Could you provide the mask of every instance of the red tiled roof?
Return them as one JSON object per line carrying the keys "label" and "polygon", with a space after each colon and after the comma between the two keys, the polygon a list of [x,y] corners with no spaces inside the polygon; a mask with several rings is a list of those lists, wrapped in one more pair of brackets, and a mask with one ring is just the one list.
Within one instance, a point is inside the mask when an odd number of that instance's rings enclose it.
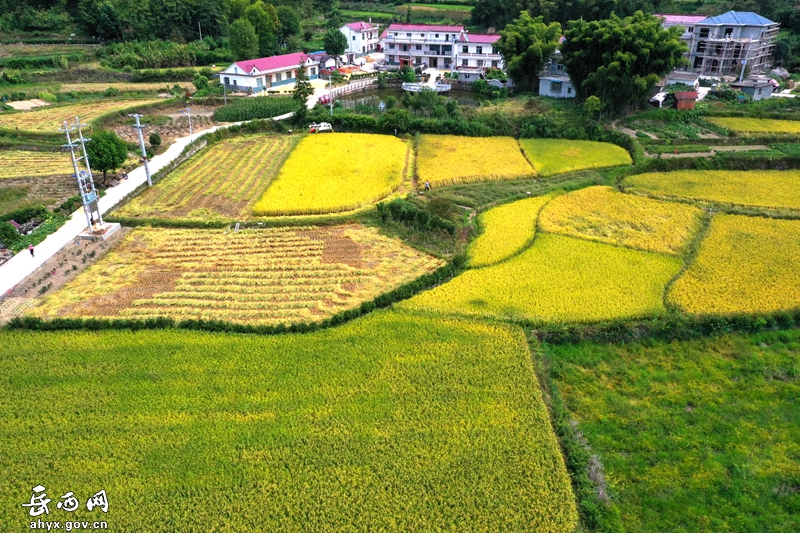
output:
{"label": "red tiled roof", "polygon": [[366,22],[361,21],[359,22],[355,22],[346,24],[347,27],[353,30],[358,31],[363,30],[376,29],[376,27],[371,24]]}
{"label": "red tiled roof", "polygon": [[474,34],[470,33],[462,36],[461,40],[462,42],[479,43],[483,43],[490,44],[495,42],[502,37],[498,34]]}
{"label": "red tiled roof", "polygon": [[698,93],[694,91],[688,91],[684,92],[675,92],[674,95],[677,100],[696,100],[698,96]]}
{"label": "red tiled roof", "polygon": [[420,32],[431,31],[450,32],[459,33],[464,30],[464,26],[437,25],[427,24],[409,24],[393,23],[386,29],[389,31],[416,31]]}
{"label": "red tiled roof", "polygon": [[695,24],[706,19],[706,16],[669,14],[656,14],[655,17],[664,19],[665,23],[682,25],[689,24]]}
{"label": "red tiled roof", "polygon": [[301,52],[241,61],[234,63],[248,75],[255,67],[259,71],[266,71],[278,69],[294,67],[298,66],[301,62],[305,62],[309,56]]}

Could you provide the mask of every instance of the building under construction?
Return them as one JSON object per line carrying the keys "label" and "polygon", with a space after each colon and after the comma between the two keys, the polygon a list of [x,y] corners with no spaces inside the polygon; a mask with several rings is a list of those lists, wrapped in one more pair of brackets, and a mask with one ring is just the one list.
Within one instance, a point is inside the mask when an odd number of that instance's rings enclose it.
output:
{"label": "building under construction", "polygon": [[719,16],[707,18],[694,24],[686,41],[689,46],[689,69],[697,72],[702,76],[717,77],[739,73],[743,65],[750,73],[765,72],[770,66],[774,40],[778,33],[780,25],[752,12],[740,12],[730,11]]}

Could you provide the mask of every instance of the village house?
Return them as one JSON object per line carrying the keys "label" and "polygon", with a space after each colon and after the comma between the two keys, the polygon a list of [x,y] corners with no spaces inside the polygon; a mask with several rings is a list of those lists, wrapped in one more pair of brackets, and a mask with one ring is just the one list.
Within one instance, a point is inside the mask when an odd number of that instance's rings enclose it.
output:
{"label": "village house", "polygon": [[414,67],[419,66],[440,69],[455,70],[477,80],[487,68],[504,68],[502,58],[494,45],[501,36],[492,34],[471,34],[459,25],[406,24],[393,23],[381,34],[381,46],[386,57],[386,65],[392,68],[399,68],[406,65]]}
{"label": "village house", "polygon": [[750,96],[755,101],[771,98],[775,87],[769,80],[763,79],[756,80],[746,80],[739,82],[732,82],[729,86],[733,89],[738,89],[743,93]]}
{"label": "village house", "polygon": [[317,79],[319,64],[310,56],[301,52],[290,54],[240,61],[234,63],[220,73],[220,79],[226,86],[228,90],[254,93],[264,91],[271,88],[296,82],[298,68],[304,68],[309,79]]}
{"label": "village house", "polygon": [[541,73],[539,77],[539,92],[540,96],[547,96],[555,98],[573,98],[577,96],[573,85],[565,69],[561,56],[561,52],[557,50],[551,58],[549,63]]}
{"label": "village house", "polygon": [[346,38],[348,43],[345,53],[348,63],[353,64],[356,58],[374,52],[379,51],[380,43],[380,36],[379,27],[369,22],[355,22],[346,24],[339,28]]}

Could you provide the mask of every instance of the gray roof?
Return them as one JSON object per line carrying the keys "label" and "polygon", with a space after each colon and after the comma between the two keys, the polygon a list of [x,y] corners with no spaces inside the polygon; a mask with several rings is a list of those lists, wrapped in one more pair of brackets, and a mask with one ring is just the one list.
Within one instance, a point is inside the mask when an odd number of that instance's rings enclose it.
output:
{"label": "gray roof", "polygon": [[731,11],[714,17],[710,17],[696,24],[699,25],[727,25],[756,26],[761,26],[774,25],[776,23],[753,12],[744,12]]}

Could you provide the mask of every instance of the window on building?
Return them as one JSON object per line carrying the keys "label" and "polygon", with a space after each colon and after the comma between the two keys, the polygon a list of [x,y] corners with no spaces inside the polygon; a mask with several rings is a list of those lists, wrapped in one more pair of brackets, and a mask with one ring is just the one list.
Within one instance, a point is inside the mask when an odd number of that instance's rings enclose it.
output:
{"label": "window on building", "polygon": [[365,40],[365,34],[361,34],[361,40]]}
{"label": "window on building", "polygon": [[462,46],[462,53],[468,53],[468,46],[464,45],[466,46]]}
{"label": "window on building", "polygon": [[468,61],[467,59],[463,59],[462,61],[462,65],[463,67],[467,67],[468,65]]}
{"label": "window on building", "polygon": [[226,85],[230,85],[230,81],[229,77],[225,77],[224,80],[224,84]]}
{"label": "window on building", "polygon": [[420,44],[416,44],[415,46],[415,50],[419,50],[418,51],[422,50],[422,45]]}
{"label": "window on building", "polygon": [[492,68],[498,68],[498,61],[494,60],[493,62],[492,60]]}
{"label": "window on building", "polygon": [[398,36],[398,33],[396,32],[395,31],[393,35],[396,37]]}
{"label": "window on building", "polygon": [[693,33],[694,31],[694,27],[688,27],[687,30],[688,33]]}
{"label": "window on building", "polygon": [[484,66],[484,61],[482,60],[477,60],[477,66],[480,68]]}
{"label": "window on building", "polygon": [[470,77],[470,74],[464,74],[464,78],[467,79],[471,78]]}
{"label": "window on building", "polygon": [[440,36],[441,35],[437,33],[436,35],[435,33],[435,38],[437,38],[437,40]]}
{"label": "window on building", "polygon": [[259,77],[256,81],[257,83],[257,87],[263,87],[263,79]]}
{"label": "window on building", "polygon": [[567,90],[567,94],[572,94],[572,87],[569,87],[568,85]]}
{"label": "window on building", "polygon": [[733,28],[726,28],[724,32],[725,37],[730,37],[732,34]]}
{"label": "window on building", "polygon": [[388,55],[388,59],[390,63],[394,63],[395,61],[395,57],[394,55],[390,55],[389,57]]}
{"label": "window on building", "polygon": [[477,46],[476,49],[476,53],[478,54],[482,54],[483,52],[483,47],[481,46]]}
{"label": "window on building", "polygon": [[419,34],[420,38],[424,38],[425,36],[425,34],[423,33],[421,33]]}
{"label": "window on building", "polygon": [[365,52],[365,48],[363,45],[361,48],[361,52],[363,53]]}
{"label": "window on building", "polygon": [[564,82],[558,81],[551,81],[550,90],[551,93],[555,93],[560,94],[562,90],[562,83]]}
{"label": "window on building", "polygon": [[282,79],[282,73],[277,73],[275,76],[276,80],[274,81],[280,82]]}
{"label": "window on building", "polygon": [[352,37],[353,42],[354,41],[356,41],[356,37],[354,34]]}
{"label": "window on building", "polygon": [[700,53],[704,53],[706,49],[706,42],[704,41],[699,41],[696,48],[696,52]]}
{"label": "window on building", "polygon": [[395,49],[395,45],[394,43],[390,43],[389,45],[389,49],[393,50]]}
{"label": "window on building", "polygon": [[406,35],[407,37],[411,37],[412,35],[411,33],[407,33]]}
{"label": "window on building", "polygon": [[708,38],[709,34],[709,28],[701,28],[699,33],[699,37],[702,38]]}
{"label": "window on building", "polygon": [[312,67],[310,71],[312,76],[317,75],[316,68],[317,67]]}

